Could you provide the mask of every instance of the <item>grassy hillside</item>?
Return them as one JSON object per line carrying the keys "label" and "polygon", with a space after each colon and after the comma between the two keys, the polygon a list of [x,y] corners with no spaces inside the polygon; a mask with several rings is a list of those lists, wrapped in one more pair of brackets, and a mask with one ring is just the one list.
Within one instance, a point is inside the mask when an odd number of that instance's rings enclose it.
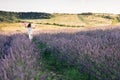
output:
{"label": "grassy hillside", "polygon": [[111,25],[115,25],[120,23],[120,16],[115,14],[99,14],[95,13],[91,14],[87,14],[87,16],[84,12],[84,14],[54,14],[52,15],[54,16],[49,19],[44,19],[40,20],[40,19],[35,20],[37,19],[31,20],[26,20],[29,21],[40,24],[51,25],[59,26],[68,27],[84,27],[89,26],[87,27],[92,26],[104,26]]}
{"label": "grassy hillside", "polygon": [[120,21],[120,15],[118,14],[104,14],[100,13],[102,14],[94,13],[89,13],[73,14],[52,14],[46,13],[30,12],[10,12],[0,11],[0,22],[7,22],[22,21],[22,19],[29,19],[26,21],[29,21],[40,24],[54,25],[59,26],[73,27],[77,27],[92,26],[99,26],[114,25],[119,23]]}

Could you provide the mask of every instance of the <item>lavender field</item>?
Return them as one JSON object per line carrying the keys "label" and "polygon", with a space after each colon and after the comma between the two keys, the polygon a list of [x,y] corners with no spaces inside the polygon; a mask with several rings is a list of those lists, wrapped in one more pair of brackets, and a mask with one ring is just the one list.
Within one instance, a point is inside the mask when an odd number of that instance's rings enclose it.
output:
{"label": "lavender field", "polygon": [[61,61],[65,61],[70,64],[72,65],[76,65],[78,68],[80,72],[86,72],[90,74],[88,75],[93,75],[97,77],[100,80],[119,80],[120,78],[120,41],[120,29],[115,28],[117,29],[99,30],[87,31],[83,31],[75,33],[67,33],[49,34],[40,34],[36,35],[36,39],[40,42],[41,42],[47,45],[46,48],[46,52],[51,53],[53,53],[55,57],[61,60]]}
{"label": "lavender field", "polygon": [[[102,30],[102,29],[87,31],[82,31],[74,33],[57,33],[53,34],[47,33],[38,33],[34,35],[34,38],[32,42],[29,40],[27,35],[25,34],[20,33],[12,34],[3,34],[5,33],[0,34],[0,80],[74,80],[77,78],[67,78],[64,76],[60,74],[55,74],[55,72],[47,71],[42,64],[41,58],[41,54],[51,53],[53,56],[62,62],[65,62],[72,66],[76,66],[79,71],[79,73],[86,73],[88,74],[88,78],[80,78],[77,80],[119,80],[120,78],[120,61],[119,63],[120,57],[120,29],[116,28],[114,29],[110,29]],[[95,78],[97,79],[92,79],[91,76],[97,77]],[[38,45],[42,46],[41,49]],[[55,75],[53,76],[51,78],[51,75]],[[60,78],[57,77],[59,76]]]}
{"label": "lavender field", "polygon": [[35,75],[37,74],[37,70],[39,66],[37,67],[36,68],[36,63],[39,57],[38,55],[38,51],[34,44],[30,42],[28,38],[23,34],[17,34],[7,35],[1,34],[0,37],[0,80],[34,80]]}

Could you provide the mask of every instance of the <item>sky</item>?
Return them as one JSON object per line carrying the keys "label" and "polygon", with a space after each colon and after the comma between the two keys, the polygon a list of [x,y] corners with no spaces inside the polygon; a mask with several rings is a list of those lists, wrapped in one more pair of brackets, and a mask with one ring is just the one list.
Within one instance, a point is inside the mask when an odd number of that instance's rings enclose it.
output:
{"label": "sky", "polygon": [[7,11],[22,12],[40,12],[55,13],[81,13],[86,12],[101,13],[109,13],[120,14],[120,0],[1,0],[0,3],[0,10]]}

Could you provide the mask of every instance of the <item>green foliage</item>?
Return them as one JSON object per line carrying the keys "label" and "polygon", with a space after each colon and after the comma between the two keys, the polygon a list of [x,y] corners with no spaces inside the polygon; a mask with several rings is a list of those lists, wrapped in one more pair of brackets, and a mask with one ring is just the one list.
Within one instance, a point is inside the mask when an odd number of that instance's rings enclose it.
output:
{"label": "green foliage", "polygon": [[93,13],[89,12],[87,13],[82,13],[79,15],[93,15]]}
{"label": "green foliage", "polygon": [[[88,80],[89,78],[88,74],[86,73],[80,73],[77,68],[78,67],[69,64],[63,61],[61,61],[54,57],[54,55],[50,52],[45,52],[42,57],[44,62],[45,62],[45,66],[46,68],[55,72],[59,74],[63,75],[63,79],[68,80]],[[96,78],[92,76],[90,79],[91,80],[96,80]]]}
{"label": "green foliage", "polygon": [[14,12],[10,12],[0,11],[0,22],[19,22],[19,19],[48,19],[52,17],[52,15],[47,13],[43,13],[33,12],[18,12],[20,13]]}
{"label": "green foliage", "polygon": [[34,78],[34,80],[39,80],[39,76],[43,73],[40,71],[39,71]]}
{"label": "green foliage", "polygon": [[[47,80],[89,80],[87,79],[94,80],[98,80],[96,78],[92,76],[92,77],[89,78],[88,74],[86,73],[80,73],[77,67],[69,64],[67,62],[63,61],[61,61],[55,57],[52,53],[53,52],[51,52],[47,50],[48,51],[45,50],[46,46],[45,44],[41,43],[37,43],[40,49],[40,51],[41,49],[43,53],[42,56],[42,60],[44,68],[49,70],[50,71],[51,71],[55,74],[50,76],[49,76]],[[36,76],[35,80],[38,80]]]}
{"label": "green foliage", "polygon": [[8,12],[0,11],[0,22],[13,22],[17,20],[17,16],[16,13],[12,12]]}
{"label": "green foliage", "polygon": [[36,23],[38,24],[42,24],[49,25],[53,25],[63,27],[85,27],[81,25],[82,26],[78,25],[69,25],[56,23]]}
{"label": "green foliage", "polygon": [[32,12],[25,12],[27,13],[23,12],[25,13],[18,13],[18,18],[23,19],[47,19],[51,18],[51,14],[46,13],[42,13]]}
{"label": "green foliage", "polygon": [[105,15],[101,17],[108,19],[112,19],[114,18],[108,15]]}

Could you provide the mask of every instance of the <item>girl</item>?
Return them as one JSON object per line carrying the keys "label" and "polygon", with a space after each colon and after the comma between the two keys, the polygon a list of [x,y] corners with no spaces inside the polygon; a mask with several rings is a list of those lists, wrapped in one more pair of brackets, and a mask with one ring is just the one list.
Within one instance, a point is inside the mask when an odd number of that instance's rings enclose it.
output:
{"label": "girl", "polygon": [[27,27],[28,29],[28,33],[30,41],[33,39],[32,32],[32,24],[30,23],[28,23]]}

